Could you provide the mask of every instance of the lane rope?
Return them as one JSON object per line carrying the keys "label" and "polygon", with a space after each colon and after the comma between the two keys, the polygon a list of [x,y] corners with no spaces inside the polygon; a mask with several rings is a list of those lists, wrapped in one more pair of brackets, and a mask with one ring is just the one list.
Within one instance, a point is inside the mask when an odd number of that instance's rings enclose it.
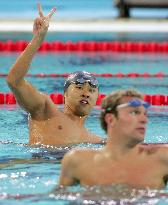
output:
{"label": "lane rope", "polygon": [[[126,77],[135,78],[141,77],[142,78],[149,78],[153,77],[158,78],[167,78],[168,76],[168,74],[162,72],[154,73],[156,74],[151,74],[147,72],[143,73],[138,73],[134,72],[128,73],[127,74],[119,72],[119,73],[114,74],[110,73],[99,73],[101,74],[95,73],[91,73],[96,77],[103,77],[108,78],[113,77],[122,78]],[[46,77],[48,78],[52,78],[63,77],[67,78],[70,73],[65,73],[59,74],[53,73],[49,74],[39,73],[37,74],[28,74],[25,76],[29,77],[46,78]],[[0,73],[0,77],[7,77],[8,74]]]}
{"label": "lane rope", "polygon": [[[157,94],[153,95],[148,94],[144,94],[144,101],[148,102],[155,106],[168,106],[168,95]],[[9,105],[11,104],[15,104],[17,103],[15,98],[13,94],[14,93],[0,93],[0,103],[1,105],[5,104]],[[52,93],[48,95],[50,96],[50,97],[55,104],[63,104],[64,102],[64,98],[63,94],[59,93]],[[107,95],[103,93],[102,93],[100,94],[99,95],[96,104],[96,105],[100,105],[102,101],[102,99]]]}
{"label": "lane rope", "polygon": [[[168,53],[168,43],[167,41],[163,42],[136,42],[128,41],[124,42],[116,41],[81,41],[75,42],[69,41],[65,42],[57,41],[50,42],[44,41],[39,49],[39,51],[47,51],[58,52],[65,51],[70,52],[74,51],[79,52],[132,52],[130,53],[135,52],[144,53],[148,52],[157,53]],[[3,51],[12,52],[20,52],[24,50],[28,44],[30,42],[22,40],[16,41],[17,42],[10,40],[4,42],[0,40],[0,51],[5,52]]]}

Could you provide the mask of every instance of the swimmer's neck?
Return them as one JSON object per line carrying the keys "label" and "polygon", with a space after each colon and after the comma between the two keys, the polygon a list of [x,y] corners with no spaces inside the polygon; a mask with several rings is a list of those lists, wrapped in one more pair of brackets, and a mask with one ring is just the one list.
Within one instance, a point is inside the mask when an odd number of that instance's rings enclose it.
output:
{"label": "swimmer's neck", "polygon": [[109,136],[106,144],[104,148],[104,151],[109,154],[107,155],[117,156],[117,158],[119,158],[123,156],[124,155],[128,154],[133,151],[137,152],[138,151],[138,147],[140,143],[135,143],[134,140],[130,141],[125,141],[118,138],[117,139],[117,135],[114,139],[113,136],[111,139]]}
{"label": "swimmer's neck", "polygon": [[87,117],[88,116],[80,116],[76,115],[72,109],[68,106],[65,105],[64,108],[63,113],[64,111],[64,115],[65,114],[71,119],[74,121],[76,121],[76,122],[80,124],[78,125],[83,125],[84,124]]}

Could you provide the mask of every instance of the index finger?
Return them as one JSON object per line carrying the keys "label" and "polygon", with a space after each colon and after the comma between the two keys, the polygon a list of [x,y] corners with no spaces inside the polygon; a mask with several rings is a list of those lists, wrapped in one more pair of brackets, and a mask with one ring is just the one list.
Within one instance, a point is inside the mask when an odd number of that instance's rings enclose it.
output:
{"label": "index finger", "polygon": [[56,8],[55,7],[48,13],[47,17],[50,18],[51,18],[54,13],[56,12]]}
{"label": "index finger", "polygon": [[38,10],[39,14],[40,17],[44,17],[41,4],[39,3],[37,3]]}

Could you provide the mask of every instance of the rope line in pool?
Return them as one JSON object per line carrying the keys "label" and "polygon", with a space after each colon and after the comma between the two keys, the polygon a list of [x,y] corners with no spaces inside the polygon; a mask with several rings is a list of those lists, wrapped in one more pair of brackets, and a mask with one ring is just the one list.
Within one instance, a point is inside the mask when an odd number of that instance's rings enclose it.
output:
{"label": "rope line in pool", "polygon": [[[168,106],[168,95],[156,94],[154,95],[144,94],[144,101],[148,102],[153,105],[156,106]],[[15,98],[13,94],[14,93],[0,93],[0,103],[1,105],[5,104],[9,105],[11,104],[15,104],[17,103]],[[51,92],[50,97],[55,104],[63,104],[64,102],[64,98],[63,94],[59,93],[52,93]],[[100,94],[99,95],[96,104],[96,105],[100,105],[102,101],[102,99],[107,95],[102,93]]]}
{"label": "rope line in pool", "polygon": [[[168,77],[168,74],[160,72],[153,74],[147,73],[149,72],[142,73],[138,73],[134,72],[128,73],[127,74],[119,72],[119,73],[114,74],[110,73],[99,73],[101,74],[95,73],[91,73],[96,77],[104,77],[108,78],[113,77],[122,78],[126,77],[135,78],[139,77],[144,78],[163,78]],[[50,77],[50,78],[63,77],[67,78],[70,73],[65,73],[59,74],[55,73],[47,74],[41,73],[37,73],[39,74],[27,74],[27,77],[37,77],[41,78]],[[0,77],[7,77],[8,74],[0,73]]]}
{"label": "rope line in pool", "polygon": [[[57,41],[49,42],[45,41],[45,43],[44,41],[39,49],[39,51],[50,51],[54,52],[55,51],[59,52],[64,51],[70,52],[74,51],[81,52],[135,52],[142,53],[147,52],[156,53],[154,52],[161,53],[168,53],[168,42],[139,42],[127,41],[123,42],[117,41],[81,41],[75,42],[69,41],[65,42]],[[25,49],[29,42],[27,41],[22,40],[16,41],[9,40],[5,42],[1,41],[0,42],[0,51],[17,52],[23,51]]]}

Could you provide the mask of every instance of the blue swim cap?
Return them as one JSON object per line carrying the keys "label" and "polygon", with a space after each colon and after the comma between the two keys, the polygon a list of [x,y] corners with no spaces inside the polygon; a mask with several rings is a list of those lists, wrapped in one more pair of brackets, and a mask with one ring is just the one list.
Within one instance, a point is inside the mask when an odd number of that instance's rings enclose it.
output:
{"label": "blue swim cap", "polygon": [[87,82],[89,83],[91,87],[98,88],[99,84],[98,86],[98,82],[97,80],[91,73],[84,71],[77,71],[69,75],[64,84],[64,92],[65,92],[71,83],[80,84],[85,84],[83,83]]}

